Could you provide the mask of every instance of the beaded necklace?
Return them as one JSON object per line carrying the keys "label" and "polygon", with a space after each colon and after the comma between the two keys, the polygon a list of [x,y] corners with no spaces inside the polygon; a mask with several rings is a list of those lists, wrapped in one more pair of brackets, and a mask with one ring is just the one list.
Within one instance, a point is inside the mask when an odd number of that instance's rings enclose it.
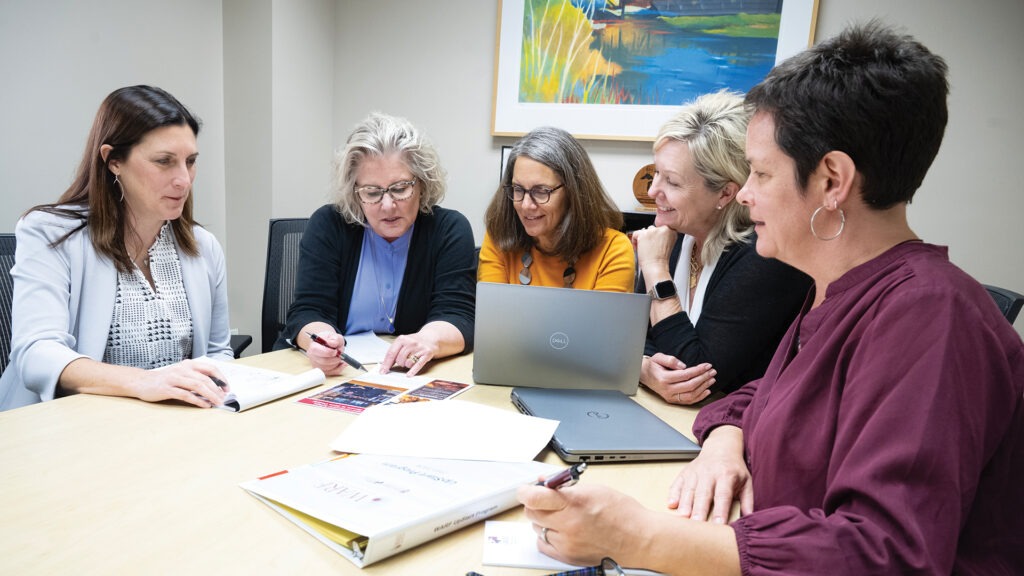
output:
{"label": "beaded necklace", "polygon": [[[532,276],[530,271],[530,267],[534,261],[531,252],[527,251],[522,256],[521,260],[523,267],[519,274],[519,280],[522,285],[529,285],[532,281]],[[576,277],[576,272],[574,268],[575,258],[568,263],[563,273],[564,288],[572,288]]]}

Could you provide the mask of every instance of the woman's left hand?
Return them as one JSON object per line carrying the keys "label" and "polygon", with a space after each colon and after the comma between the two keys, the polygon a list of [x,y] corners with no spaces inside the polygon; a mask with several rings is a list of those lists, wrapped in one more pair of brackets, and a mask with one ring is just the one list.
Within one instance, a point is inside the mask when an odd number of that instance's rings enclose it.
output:
{"label": "woman's left hand", "polygon": [[538,549],[545,554],[562,561],[578,565],[596,565],[605,557],[611,557],[624,565],[635,565],[638,561],[632,558],[635,551],[643,549],[644,527],[649,524],[644,520],[649,511],[633,498],[607,487],[594,484],[578,484],[570,488],[555,490],[541,486],[528,485],[518,489],[517,497],[524,505],[527,518],[532,521],[538,536]]}
{"label": "woman's left hand", "polygon": [[407,370],[407,376],[413,376],[420,372],[430,361],[438,356],[439,350],[437,345],[418,333],[416,334],[402,335],[398,336],[389,348],[380,366],[380,373],[387,373],[394,367],[399,367]]}
{"label": "woman's left hand", "polygon": [[717,372],[710,363],[702,363],[689,368],[679,359],[667,354],[658,353],[653,356],[644,358],[641,369],[640,381],[668,402],[683,405],[691,405],[706,399],[711,393],[710,387],[714,385]]}

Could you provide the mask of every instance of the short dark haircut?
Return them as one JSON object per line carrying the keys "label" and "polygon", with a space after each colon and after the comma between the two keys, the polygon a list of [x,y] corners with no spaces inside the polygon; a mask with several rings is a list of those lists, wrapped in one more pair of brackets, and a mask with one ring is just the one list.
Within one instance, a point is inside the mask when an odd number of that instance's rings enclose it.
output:
{"label": "short dark haircut", "polygon": [[566,196],[566,213],[558,228],[559,236],[555,248],[555,254],[567,262],[575,262],[580,256],[598,246],[608,228],[619,229],[623,223],[623,216],[604,188],[584,147],[567,131],[557,127],[543,126],[530,131],[512,147],[501,181],[485,213],[486,231],[499,249],[506,252],[517,250],[528,251],[534,244],[534,240],[528,235],[519,219],[512,202],[505,194],[503,188],[512,184],[515,163],[519,157],[529,158],[546,166],[555,172],[563,183]]}
{"label": "short dark haircut", "polygon": [[781,150],[795,161],[799,187],[803,189],[824,155],[831,151],[842,151],[852,158],[863,180],[862,198],[868,206],[880,210],[911,201],[939,150],[948,118],[947,99],[949,89],[946,62],[908,35],[899,34],[873,19],[866,24],[851,26],[838,35],[786,60],[774,68],[763,81],[748,91],[745,102],[757,112],[767,112],[774,120],[776,141]]}

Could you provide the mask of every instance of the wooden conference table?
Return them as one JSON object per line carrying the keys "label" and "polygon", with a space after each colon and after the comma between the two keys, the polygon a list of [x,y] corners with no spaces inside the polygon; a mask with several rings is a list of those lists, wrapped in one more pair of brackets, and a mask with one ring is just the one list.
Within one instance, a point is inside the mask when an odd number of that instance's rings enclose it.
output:
{"label": "wooden conference table", "polygon": [[[0,413],[0,574],[316,574],[461,575],[472,569],[490,576],[546,573],[542,571],[482,566],[483,521],[362,569],[320,543],[238,487],[240,483],[274,471],[323,460],[335,454],[327,446],[355,416],[294,402],[320,387],[237,414],[168,403],[153,404],[133,399],[79,395]],[[668,487],[683,464],[679,462],[593,464],[581,480],[618,487],[653,509],[663,509]],[[669,405],[643,388],[635,399],[688,436],[697,409]],[[308,368],[308,361],[298,352],[287,350],[241,359],[244,364],[296,373]],[[472,383],[472,354],[432,363],[425,375]],[[476,385],[458,398],[513,410],[508,387]],[[491,519],[525,521],[521,506]],[[329,378],[323,389],[357,374],[349,368],[341,377]],[[564,464],[547,448],[539,458],[551,463]]]}

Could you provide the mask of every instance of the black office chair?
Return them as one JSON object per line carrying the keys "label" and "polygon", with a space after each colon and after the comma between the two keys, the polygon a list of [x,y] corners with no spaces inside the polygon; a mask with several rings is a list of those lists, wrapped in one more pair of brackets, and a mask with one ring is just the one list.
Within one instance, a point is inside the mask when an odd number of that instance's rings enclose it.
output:
{"label": "black office chair", "polygon": [[990,285],[983,285],[993,298],[1001,311],[1010,323],[1014,323],[1020,311],[1024,305],[1024,295],[1015,292],[1010,290]]}
{"label": "black office chair", "polygon": [[270,219],[266,271],[262,307],[262,352],[270,352],[286,322],[288,310],[294,298],[294,294],[299,256],[299,244],[309,218]]}
{"label": "black office chair", "polygon": [[620,231],[627,233],[645,228],[654,224],[655,214],[654,210],[628,210],[622,211],[623,219],[623,226]]}
{"label": "black office chair", "polygon": [[8,363],[11,348],[12,332],[12,314],[13,284],[10,269],[14,266],[16,241],[13,233],[0,234],[0,374],[2,374]]}
{"label": "black office chair", "polygon": [[240,358],[245,349],[252,343],[253,339],[251,335],[243,334],[230,335],[230,346],[233,352],[234,358]]}

